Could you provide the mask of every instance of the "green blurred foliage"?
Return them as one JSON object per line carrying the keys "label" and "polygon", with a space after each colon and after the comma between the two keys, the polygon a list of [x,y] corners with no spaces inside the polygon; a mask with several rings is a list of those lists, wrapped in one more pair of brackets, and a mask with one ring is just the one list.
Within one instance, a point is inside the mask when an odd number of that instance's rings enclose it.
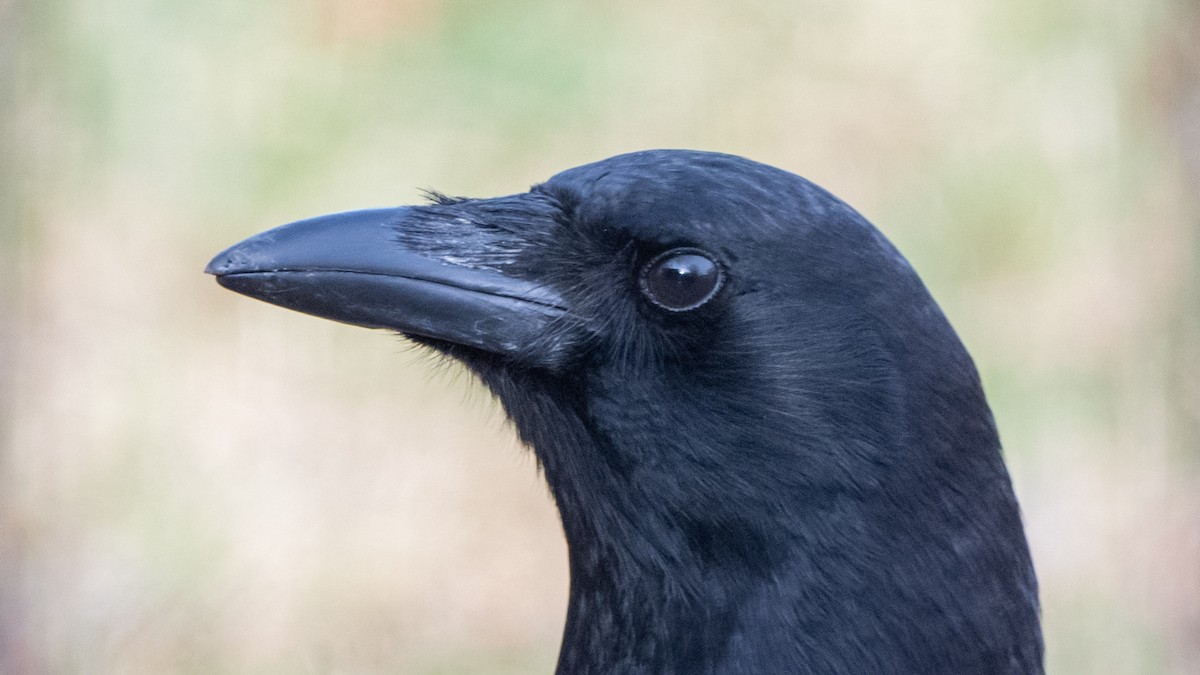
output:
{"label": "green blurred foliage", "polygon": [[806,175],[853,203],[895,240],[922,274],[975,355],[1000,424],[1042,580],[1050,671],[1060,673],[1200,671],[1200,374],[1200,10],[1188,2],[867,2],[617,3],[438,0],[182,2],[167,0],[0,0],[0,672],[550,672],[565,602],[565,561],[554,513],[533,466],[474,380],[384,336],[295,316],[222,293],[198,271],[215,250],[263,228],[317,213],[418,200],[420,188],[481,196],[520,191],[561,169],[636,148],[690,147],[738,153]]}

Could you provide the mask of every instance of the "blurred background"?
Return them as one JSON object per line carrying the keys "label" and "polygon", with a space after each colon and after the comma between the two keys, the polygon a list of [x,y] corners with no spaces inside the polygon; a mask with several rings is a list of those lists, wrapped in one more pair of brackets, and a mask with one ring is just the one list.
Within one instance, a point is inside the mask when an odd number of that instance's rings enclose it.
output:
{"label": "blurred background", "polygon": [[418,201],[420,187],[479,197],[518,192],[564,168],[638,148],[687,147],[737,153],[805,175],[857,206],[908,254],[973,352],[998,419],[1040,574],[1051,673],[1200,673],[1200,6],[1189,0],[996,0],[664,2],[338,0],[0,0],[0,673],[551,673],[565,610],[567,562],[555,511],[533,463],[479,383],[391,336],[298,315],[227,293],[200,271],[214,252],[252,233],[313,214]]}

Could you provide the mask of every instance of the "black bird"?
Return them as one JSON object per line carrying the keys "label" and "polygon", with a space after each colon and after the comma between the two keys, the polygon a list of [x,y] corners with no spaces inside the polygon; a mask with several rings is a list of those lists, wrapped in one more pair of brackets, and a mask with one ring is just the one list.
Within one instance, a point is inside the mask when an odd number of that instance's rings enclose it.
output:
{"label": "black bird", "polygon": [[391,329],[465,363],[495,394],[545,470],[569,546],[571,589],[558,673],[1039,673],[1043,651],[1035,575],[994,423],[971,358],[909,263],[866,219],[830,193],[791,173],[727,154],[658,150],[623,155],[563,172],[523,194],[483,200],[433,196],[431,204],[337,214],[298,222],[257,235],[219,254],[206,269],[226,288],[295,310],[357,325]]}

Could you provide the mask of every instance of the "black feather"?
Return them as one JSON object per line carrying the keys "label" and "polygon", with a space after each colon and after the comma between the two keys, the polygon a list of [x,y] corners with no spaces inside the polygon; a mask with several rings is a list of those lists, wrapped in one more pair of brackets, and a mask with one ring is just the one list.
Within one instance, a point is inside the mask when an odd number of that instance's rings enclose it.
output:
{"label": "black feather", "polygon": [[[536,339],[497,351],[441,338],[436,330],[408,331],[413,338],[465,362],[499,398],[523,440],[535,450],[557,503],[570,550],[571,594],[558,671],[567,673],[1041,673],[1042,649],[1036,580],[992,417],[971,359],[921,281],[898,251],[859,214],[829,193],[793,174],[733,156],[688,151],[650,151],[625,155],[563,172],[525,194],[486,200],[444,199],[403,212],[392,225],[397,245],[457,267],[490,270],[553,292],[563,311]],[[690,311],[668,312],[647,298],[637,280],[647,262],[676,247],[705,253],[720,267],[724,282],[711,300]]]}

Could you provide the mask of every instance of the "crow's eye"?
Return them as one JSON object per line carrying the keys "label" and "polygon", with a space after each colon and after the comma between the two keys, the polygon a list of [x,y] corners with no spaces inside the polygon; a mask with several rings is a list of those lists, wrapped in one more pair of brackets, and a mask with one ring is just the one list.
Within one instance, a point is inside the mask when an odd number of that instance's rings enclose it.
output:
{"label": "crow's eye", "polygon": [[654,304],[664,309],[677,312],[695,309],[709,301],[719,289],[723,280],[722,268],[707,254],[695,249],[672,249],[656,256],[642,270],[640,282],[642,292]]}

